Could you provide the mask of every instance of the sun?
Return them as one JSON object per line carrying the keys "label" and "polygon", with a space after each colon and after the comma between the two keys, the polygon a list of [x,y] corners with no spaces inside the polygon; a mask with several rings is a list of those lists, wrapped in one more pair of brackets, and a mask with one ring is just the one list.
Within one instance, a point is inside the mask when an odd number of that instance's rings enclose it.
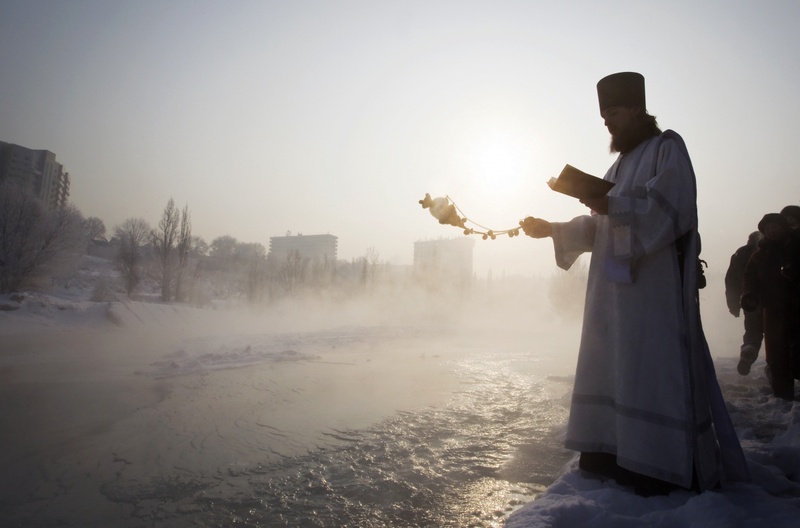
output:
{"label": "sun", "polygon": [[531,165],[530,150],[520,138],[500,131],[487,131],[474,139],[469,147],[468,164],[468,170],[472,177],[473,184],[487,192],[500,193],[513,190],[525,177]]}

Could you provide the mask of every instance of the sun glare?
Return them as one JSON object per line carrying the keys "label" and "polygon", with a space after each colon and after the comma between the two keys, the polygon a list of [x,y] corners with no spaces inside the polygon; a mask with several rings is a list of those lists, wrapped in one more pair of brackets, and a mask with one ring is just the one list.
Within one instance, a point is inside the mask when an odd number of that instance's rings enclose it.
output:
{"label": "sun glare", "polygon": [[457,196],[463,199],[463,207],[469,207],[465,213],[471,220],[494,230],[502,230],[516,227],[519,219],[515,213],[510,216],[508,212],[523,208],[519,202],[522,198],[521,190],[525,188],[530,179],[533,168],[534,146],[530,132],[512,124],[505,127],[487,127],[481,130],[473,130],[473,136],[465,138],[462,144],[466,151],[462,159],[462,166],[465,170],[465,182],[469,182],[469,187]]}
{"label": "sun glare", "polygon": [[487,192],[500,193],[509,190],[517,185],[525,176],[530,166],[530,147],[527,148],[523,141],[498,133],[492,133],[476,139],[470,150],[469,161],[469,169],[472,176],[473,184]]}

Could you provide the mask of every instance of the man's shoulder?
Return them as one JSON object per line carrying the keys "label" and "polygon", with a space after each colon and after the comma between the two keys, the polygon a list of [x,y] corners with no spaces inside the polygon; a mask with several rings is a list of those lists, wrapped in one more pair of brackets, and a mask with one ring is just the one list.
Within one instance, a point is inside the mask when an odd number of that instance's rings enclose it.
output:
{"label": "man's shoulder", "polygon": [[669,129],[664,131],[656,137],[659,147],[662,145],[677,145],[681,148],[685,150],[686,146],[682,136],[673,130]]}
{"label": "man's shoulder", "polygon": [[662,147],[673,148],[677,145],[685,149],[685,144],[681,136],[672,130],[666,130],[643,140],[637,147],[639,149],[660,151]]}
{"label": "man's shoulder", "polygon": [[757,246],[748,244],[738,248],[735,252],[733,256],[738,258],[747,259],[753,254]]}
{"label": "man's shoulder", "polygon": [[664,130],[658,137],[657,135],[656,150],[660,156],[669,156],[671,152],[678,152],[688,160],[690,157],[687,147],[682,137],[676,132],[672,130]]}

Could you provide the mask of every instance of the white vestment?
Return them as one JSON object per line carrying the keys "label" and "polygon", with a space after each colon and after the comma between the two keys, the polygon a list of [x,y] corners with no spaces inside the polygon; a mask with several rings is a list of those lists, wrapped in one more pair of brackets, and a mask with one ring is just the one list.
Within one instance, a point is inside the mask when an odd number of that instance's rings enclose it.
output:
{"label": "white vestment", "polygon": [[749,476],[742,452],[720,394],[700,320],[696,281],[699,250],[696,207],[696,184],[691,162],[681,137],[669,130],[618,157],[604,178],[616,183],[609,193],[609,215],[582,216],[565,223],[552,223],[557,265],[567,270],[582,252],[592,252],[579,357],[565,447],[578,451],[614,453],[620,467],[689,488],[696,468],[699,485],[704,489],[726,480],[747,480]]}

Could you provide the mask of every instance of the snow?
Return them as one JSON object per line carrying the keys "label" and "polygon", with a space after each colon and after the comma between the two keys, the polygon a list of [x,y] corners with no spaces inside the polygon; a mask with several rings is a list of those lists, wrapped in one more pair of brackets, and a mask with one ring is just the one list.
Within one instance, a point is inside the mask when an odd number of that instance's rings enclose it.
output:
{"label": "snow", "polygon": [[793,528],[800,527],[800,401],[788,402],[772,397],[761,368],[754,368],[749,376],[743,377],[736,373],[736,357],[715,359],[718,376],[750,469],[752,482],[725,485],[722,489],[699,494],[686,491],[676,491],[667,496],[641,497],[611,481],[593,478],[579,469],[576,456],[563,470],[552,485],[535,499],[512,514],[507,523],[508,528],[563,528],[579,526],[583,528],[714,528],[755,528],[763,526]]}
{"label": "snow", "polygon": [[[737,375],[735,357],[715,358],[718,377],[745,453],[753,482],[727,485],[720,489],[699,494],[686,491],[676,491],[667,496],[641,497],[614,482],[591,477],[577,468],[577,457],[570,461],[545,491],[512,513],[505,524],[509,528],[589,528],[764,527],[800,527],[800,401],[788,402],[772,397],[763,373],[763,358],[756,363],[749,376]],[[87,300],[90,287],[84,283],[61,292],[0,296],[0,335],[25,332],[36,328],[124,326],[129,327],[156,321],[166,326],[184,324],[187,320],[214,316],[213,310],[195,310],[186,307],[129,301],[119,297],[112,301],[94,302]],[[248,334],[237,340],[204,339],[175,350],[161,361],[154,362],[141,374],[159,377],[241,366],[268,361],[302,361],[314,359],[314,354],[295,352],[291,336]],[[344,330],[340,338],[346,343],[348,334]]]}

